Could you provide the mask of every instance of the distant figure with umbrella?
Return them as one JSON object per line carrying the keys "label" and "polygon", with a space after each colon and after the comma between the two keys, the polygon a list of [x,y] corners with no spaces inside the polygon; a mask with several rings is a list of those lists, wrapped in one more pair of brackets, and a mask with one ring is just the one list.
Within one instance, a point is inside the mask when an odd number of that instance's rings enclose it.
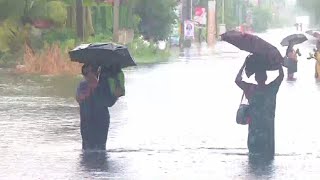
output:
{"label": "distant figure with umbrella", "polygon": [[77,88],[76,99],[80,106],[80,125],[82,140],[82,150],[106,150],[106,145],[110,122],[110,116],[108,108],[113,106],[116,102],[118,98],[124,95],[124,76],[121,68],[135,65],[135,64],[128,51],[125,47],[104,43],[99,44],[81,45],[69,52],[71,60],[83,63],[82,72],[84,79]]}
{"label": "distant figure with umbrella", "polygon": [[[246,59],[243,65],[240,69],[236,77],[235,83],[243,90],[245,96],[248,100],[249,106],[246,116],[250,117],[248,137],[247,145],[249,150],[249,154],[261,156],[269,158],[273,158],[275,153],[275,139],[274,134],[276,99],[279,88],[283,80],[284,75],[282,67],[283,58],[278,50],[273,46],[257,36],[249,34],[244,34],[240,32],[230,31],[222,34],[222,40],[226,41],[236,46],[241,49],[252,53]],[[267,76],[267,70],[279,70],[279,76],[269,84],[266,84]],[[248,77],[254,74],[257,84],[248,83],[242,80],[242,75],[245,70]]]}
{"label": "distant figure with umbrella", "polygon": [[294,26],[296,27],[296,31],[300,30],[299,29],[299,23],[295,23]]}
{"label": "distant figure with umbrella", "polygon": [[297,72],[297,61],[298,63],[297,55],[297,53],[300,57],[301,55],[298,48],[296,52],[293,48],[293,45],[291,44],[287,47],[285,59],[284,66],[288,68],[287,73],[287,80],[292,81],[296,80],[295,76],[294,78],[294,73]]}
{"label": "distant figure with umbrella", "polygon": [[287,67],[287,80],[291,81],[294,80],[295,80],[294,75],[295,72],[297,72],[297,61],[298,63],[297,55],[302,56],[298,48],[295,52],[294,48],[294,45],[302,43],[306,41],[307,39],[305,35],[303,34],[292,34],[283,39],[280,44],[283,46],[288,46],[286,52],[286,54],[284,58],[284,66]]}
{"label": "distant figure with umbrella", "polygon": [[320,41],[318,40],[316,45],[316,49],[314,49],[314,54],[310,53],[310,57],[307,59],[312,59],[312,58],[316,60],[315,67],[315,77],[316,79],[320,79]]}

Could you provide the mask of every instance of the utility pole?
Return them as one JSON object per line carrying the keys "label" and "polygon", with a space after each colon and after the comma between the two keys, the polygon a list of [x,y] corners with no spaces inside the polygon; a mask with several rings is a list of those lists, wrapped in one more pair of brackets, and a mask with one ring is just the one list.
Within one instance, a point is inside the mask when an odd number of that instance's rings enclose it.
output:
{"label": "utility pole", "polygon": [[220,35],[226,32],[225,17],[225,0],[223,0],[221,1],[222,5],[221,3],[222,8],[221,12],[222,10],[222,21],[220,25],[219,23],[219,30],[218,28],[219,35]]}
{"label": "utility pole", "polygon": [[186,20],[191,20],[192,18],[192,0],[187,0],[187,4],[186,11],[187,11],[186,16],[187,14]]}
{"label": "utility pole", "polygon": [[225,24],[225,0],[222,0],[222,24]]}
{"label": "utility pole", "polygon": [[242,0],[239,0],[238,3],[238,14],[239,18],[238,16],[239,26],[242,24],[243,16],[243,6],[242,2],[243,4]]}
{"label": "utility pole", "polygon": [[184,11],[183,13],[184,0],[181,0],[179,6],[179,47],[182,48],[183,40],[183,36],[184,38],[183,33],[184,35],[183,21]]}
{"label": "utility pole", "polygon": [[182,5],[181,16],[181,20],[183,21],[187,20],[191,20],[192,18],[192,0],[181,0]]}
{"label": "utility pole", "polygon": [[119,12],[120,0],[114,0],[113,11],[114,12],[113,15],[113,40],[114,42],[118,42],[119,32]]}
{"label": "utility pole", "polygon": [[77,23],[76,27],[78,39],[79,37],[81,41],[84,41],[84,13],[83,4],[83,0],[76,0],[76,25]]}
{"label": "utility pole", "polygon": [[181,0],[181,15],[180,32],[180,43],[179,43],[181,48],[183,47],[184,41],[184,22],[187,20],[191,20],[192,18],[192,0]]}
{"label": "utility pole", "polygon": [[207,43],[209,47],[213,47],[216,41],[216,0],[209,0],[208,3],[208,18],[207,29],[208,27],[207,34]]}

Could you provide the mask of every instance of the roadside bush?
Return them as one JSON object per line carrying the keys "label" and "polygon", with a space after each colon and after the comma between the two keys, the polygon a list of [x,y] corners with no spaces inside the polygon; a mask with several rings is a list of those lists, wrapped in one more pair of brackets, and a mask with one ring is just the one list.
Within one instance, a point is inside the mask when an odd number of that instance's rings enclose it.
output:
{"label": "roadside bush", "polygon": [[162,50],[158,49],[158,47],[156,43],[152,43],[143,39],[143,37],[137,37],[128,45],[129,51],[130,49],[131,54],[135,59],[136,62],[140,64],[145,64],[154,63],[167,60],[169,58],[170,54],[170,52],[165,50]]}
{"label": "roadside bush", "polygon": [[261,7],[255,7],[253,10],[253,27],[256,33],[257,32],[262,32],[268,29],[270,23],[272,19],[272,15],[271,10],[267,9],[269,8]]}
{"label": "roadside bush", "polygon": [[48,31],[43,34],[42,38],[44,42],[50,45],[59,43],[59,46],[63,52],[64,51],[67,49],[70,49],[74,47],[76,44],[76,35],[74,31],[70,29],[55,29],[57,30],[52,30]]}

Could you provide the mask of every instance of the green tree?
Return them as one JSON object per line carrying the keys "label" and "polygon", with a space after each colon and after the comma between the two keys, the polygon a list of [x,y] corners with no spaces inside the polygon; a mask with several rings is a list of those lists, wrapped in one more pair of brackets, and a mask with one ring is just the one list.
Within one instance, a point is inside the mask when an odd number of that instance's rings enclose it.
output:
{"label": "green tree", "polygon": [[267,30],[272,19],[272,15],[271,10],[265,7],[255,7],[253,10],[253,27],[256,32],[261,32]]}
{"label": "green tree", "polygon": [[[222,23],[226,24],[227,29],[229,29],[233,28],[243,22],[244,22],[244,17],[246,5],[246,2],[242,0],[217,0],[216,3],[217,19],[217,23]],[[223,6],[222,4],[224,1],[224,11],[222,10]],[[224,15],[224,22],[222,22],[223,17]],[[243,17],[239,17],[239,14],[243,15],[241,16]],[[238,12],[241,11],[241,13]]]}
{"label": "green tree", "polygon": [[320,1],[318,0],[297,0],[297,6],[305,10],[310,13],[311,19],[312,24],[317,25],[319,25],[320,23],[320,10],[319,12],[320,5]]}
{"label": "green tree", "polygon": [[176,0],[136,0],[134,7],[134,12],[141,17],[141,21],[139,27],[140,32],[146,39],[155,40],[155,41],[159,40],[163,40],[167,38],[170,34],[172,26],[175,23],[176,15],[174,11],[176,6]]}

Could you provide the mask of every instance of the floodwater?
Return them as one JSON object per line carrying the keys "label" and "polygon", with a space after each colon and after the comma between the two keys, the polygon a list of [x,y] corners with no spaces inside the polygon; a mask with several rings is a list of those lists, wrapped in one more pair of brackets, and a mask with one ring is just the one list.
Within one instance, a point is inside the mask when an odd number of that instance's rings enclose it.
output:
{"label": "floodwater", "polygon": [[[238,180],[273,179],[320,179],[320,124],[319,119],[320,85],[314,78],[314,60],[305,59],[314,46],[311,41],[298,46],[302,53],[298,66],[297,81],[293,82],[284,81],[278,94],[276,114],[276,155],[274,161],[267,161],[256,159],[249,159],[246,146],[247,126],[236,125],[235,116],[241,97],[241,91],[234,83],[235,77],[247,54],[224,42],[218,42],[214,51],[209,53],[204,48],[199,55],[197,49],[191,49],[187,57],[181,57],[165,63],[126,69],[126,96],[120,99],[115,106],[111,108],[111,123],[107,145],[107,152],[82,152],[79,125],[79,108],[74,99],[75,88],[81,77],[25,76],[11,74],[6,70],[0,70],[0,179],[126,179],[130,180],[179,179],[234,179]],[[273,30],[259,35],[277,45],[283,37],[292,32],[287,30]],[[277,72],[269,72],[269,82],[277,76]],[[285,49],[279,46],[283,54]]]}

